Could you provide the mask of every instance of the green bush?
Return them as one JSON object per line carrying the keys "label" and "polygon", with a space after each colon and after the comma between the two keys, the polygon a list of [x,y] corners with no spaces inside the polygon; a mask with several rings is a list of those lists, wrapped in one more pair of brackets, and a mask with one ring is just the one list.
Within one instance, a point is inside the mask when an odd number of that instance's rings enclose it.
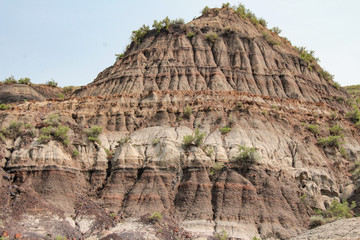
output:
{"label": "green bush", "polygon": [[115,54],[116,58],[116,60],[120,60],[120,59],[124,58],[124,53],[120,53],[122,54]]}
{"label": "green bush", "polygon": [[137,30],[133,31],[132,30],[131,40],[136,44],[140,44],[142,40],[149,30],[150,29],[149,26],[145,25],[144,25]]}
{"label": "green bush", "polygon": [[150,222],[154,223],[159,222],[161,221],[163,217],[161,213],[156,211],[157,212],[152,213],[148,218]]}
{"label": "green bush", "polygon": [[31,83],[30,78],[26,77],[24,78],[20,78],[18,81],[19,84],[31,85]]}
{"label": "green bush", "polygon": [[197,127],[195,130],[195,133],[191,135],[185,135],[183,138],[183,146],[186,150],[187,149],[192,145],[194,145],[198,147],[202,145],[204,140],[205,135],[206,135],[205,133],[201,133],[199,129]]}
{"label": "green bush", "polygon": [[266,28],[267,27],[267,23],[265,19],[261,18],[258,20],[258,21],[260,25],[261,25]]}
{"label": "green bush", "polygon": [[190,118],[190,117],[192,114],[192,108],[191,107],[187,105],[184,109],[183,112],[184,117],[189,118]]}
{"label": "green bush", "polygon": [[235,160],[242,165],[243,165],[247,166],[252,165],[259,161],[261,158],[261,157],[254,147],[247,147],[243,145],[238,145],[238,154],[239,155],[235,156]]}
{"label": "green bush", "polygon": [[50,135],[42,134],[41,134],[38,140],[39,143],[41,144],[45,144],[49,142],[52,138]]}
{"label": "green bush", "polygon": [[183,138],[183,146],[186,150],[187,149],[193,144],[194,139],[194,135],[185,135]]}
{"label": "green bush", "polygon": [[50,81],[46,82],[46,85],[53,87],[57,87],[58,83],[56,82],[52,79]]}
{"label": "green bush", "polygon": [[223,127],[219,129],[222,135],[223,133],[223,135],[231,131],[231,127],[226,125],[226,126]]}
{"label": "green bush", "polygon": [[206,154],[209,158],[210,157],[214,154],[214,150],[212,146],[208,145],[206,147],[205,145],[202,149]]}
{"label": "green bush", "polygon": [[16,138],[20,136],[22,134],[24,125],[23,122],[14,121],[10,123],[10,125],[6,128],[1,129],[1,132],[4,136],[15,139]]}
{"label": "green bush", "polygon": [[243,18],[246,18],[246,14],[247,10],[243,4],[238,4],[238,6],[234,6],[233,8],[235,13],[236,13]]}
{"label": "green bush", "polygon": [[69,143],[69,142],[67,134],[69,130],[69,127],[65,126],[61,126],[62,125],[58,126],[54,131],[54,139],[59,141],[63,143],[64,145],[68,145]]}
{"label": "green bush", "polygon": [[346,116],[351,119],[354,123],[356,123],[360,122],[360,112],[357,106],[354,106],[354,110],[348,113],[347,114]]}
{"label": "green bush", "polygon": [[336,147],[338,148],[343,143],[342,138],[342,136],[328,136],[330,137],[319,138],[318,140],[318,144],[324,147]]}
{"label": "green bush", "polygon": [[197,34],[193,32],[189,32],[187,35],[188,38],[191,39],[193,38],[191,37],[193,37]]}
{"label": "green bush", "polygon": [[179,25],[185,24],[185,23],[184,19],[180,18],[173,20],[170,21],[170,24]]}
{"label": "green bush", "polygon": [[275,26],[276,27],[274,27],[269,30],[279,35],[282,31],[281,29]]}
{"label": "green bush", "polygon": [[262,34],[264,38],[267,42],[273,46],[275,45],[279,45],[280,43],[271,37],[271,36],[264,32],[262,32]]}
{"label": "green bush", "polygon": [[295,45],[295,49],[299,52],[300,56],[300,58],[304,60],[307,64],[309,69],[312,70],[312,66],[313,67],[315,66],[315,62],[319,62],[320,60],[314,56],[314,51],[311,50],[309,51],[305,49],[307,48],[303,47],[296,47]]}
{"label": "green bush", "polygon": [[211,168],[210,173],[211,176],[215,175],[221,171],[224,167],[224,164],[221,162],[215,162],[214,166]]}
{"label": "green bush", "polygon": [[126,143],[130,142],[130,137],[124,137],[122,138],[118,141],[116,142],[121,145],[122,145]]}
{"label": "green bush", "polygon": [[329,128],[330,134],[334,136],[342,136],[343,134],[343,128],[339,125],[334,125],[333,127]]}
{"label": "green bush", "polygon": [[331,82],[333,81],[334,77],[335,76],[331,74],[327,71],[322,69],[322,70],[319,71],[320,74],[326,81]]}
{"label": "green bush", "polygon": [[341,88],[341,86],[338,82],[334,81],[333,82],[333,86],[338,90],[342,89]]}
{"label": "green bush", "polygon": [[228,1],[227,3],[223,3],[222,6],[222,8],[229,8],[230,7],[230,3]]}
{"label": "green bush", "polygon": [[75,157],[79,156],[79,152],[76,148],[74,151],[73,149],[72,157],[77,158]]}
{"label": "green bush", "polygon": [[67,86],[62,89],[65,95],[66,94],[72,94],[70,93],[74,92],[75,88],[74,86]]}
{"label": "green bush", "polygon": [[314,125],[308,124],[307,126],[308,130],[315,134],[315,135],[319,134],[319,125]]}
{"label": "green bush", "polygon": [[15,79],[13,75],[11,75],[11,76],[5,79],[4,82],[6,84],[16,84],[17,82],[17,80]]}
{"label": "green bush", "polygon": [[87,130],[86,133],[88,137],[88,141],[89,140],[93,142],[97,142],[97,143],[101,144],[101,143],[99,139],[100,138],[98,138],[102,131],[102,127],[98,126],[94,126],[89,129],[91,130]]}
{"label": "green bush", "polygon": [[56,127],[60,125],[59,115],[57,114],[50,114],[45,122],[45,124],[49,125],[50,126]]}
{"label": "green bush", "polygon": [[322,216],[326,219],[334,219],[349,218],[353,217],[353,215],[352,208],[353,210],[356,206],[356,202],[354,201],[349,205],[347,201],[345,201],[342,203],[339,202],[335,200],[333,200],[330,206],[326,211],[320,212]]}
{"label": "green bush", "polygon": [[354,169],[352,173],[352,175],[355,180],[359,178],[360,178],[360,161],[358,161],[354,163]]}
{"label": "green bush", "polygon": [[207,14],[210,9],[208,6],[205,6],[202,11],[201,14],[202,12],[202,16],[203,15]]}
{"label": "green bush", "polygon": [[3,103],[1,104],[0,105],[0,110],[6,110],[10,109],[10,105],[8,105]]}
{"label": "green bush", "polygon": [[218,35],[217,34],[212,32],[213,33],[208,33],[205,35],[207,40],[212,43],[214,43],[218,37]]}
{"label": "green bush", "polygon": [[224,230],[223,230],[219,233],[215,234],[215,239],[218,240],[227,240],[228,238],[228,233]]}
{"label": "green bush", "polygon": [[152,27],[158,31],[156,32],[160,32],[163,27],[163,23],[160,21],[154,20]]}

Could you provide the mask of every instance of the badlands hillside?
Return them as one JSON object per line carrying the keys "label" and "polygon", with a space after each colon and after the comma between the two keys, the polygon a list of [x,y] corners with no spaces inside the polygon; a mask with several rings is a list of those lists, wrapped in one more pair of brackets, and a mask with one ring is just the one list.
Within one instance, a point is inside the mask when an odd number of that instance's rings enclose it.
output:
{"label": "badlands hillside", "polygon": [[[258,18],[241,5],[231,8],[225,4],[222,8],[204,9],[201,16],[186,24],[182,20],[154,22],[153,30],[145,26],[133,32],[131,44],[113,65],[101,72],[93,82],[61,98],[56,98],[58,89],[43,87],[41,97],[24,101],[20,97],[12,101],[1,98],[0,123],[0,229],[12,238],[17,233],[28,239],[224,239],[229,236],[235,239],[289,239],[303,233],[316,223],[309,218],[322,215],[322,223],[336,219],[330,211],[338,201],[343,202],[338,207],[346,211],[345,218],[359,214],[359,207],[351,206],[350,201],[360,201],[359,179],[360,173],[360,113],[356,101],[332,79],[332,75],[319,66],[313,52],[292,46],[290,42],[267,28],[264,20]],[[356,239],[356,233],[350,231],[351,235],[342,235],[338,238]],[[20,86],[1,84],[0,89],[15,88]],[[54,95],[45,95],[52,90]]]}

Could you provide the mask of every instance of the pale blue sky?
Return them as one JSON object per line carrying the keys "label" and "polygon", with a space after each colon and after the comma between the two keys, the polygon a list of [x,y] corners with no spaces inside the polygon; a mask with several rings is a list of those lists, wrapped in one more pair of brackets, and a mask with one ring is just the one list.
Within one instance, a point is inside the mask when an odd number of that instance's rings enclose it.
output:
{"label": "pale blue sky", "polygon": [[[200,11],[206,4],[210,7],[220,7],[224,1],[208,0],[150,0],[129,1],[115,0],[0,0],[0,81],[13,74],[15,78],[30,77],[33,83],[44,83],[52,79],[58,82],[60,86],[77,85],[85,85],[93,81],[99,72],[114,63],[115,59],[114,53],[121,53],[130,40],[131,31],[137,29],[143,24],[152,25],[153,19],[162,19],[167,16],[172,19],[183,18],[187,22],[200,15]],[[306,47],[315,51],[315,55],[321,59],[320,65],[334,75],[336,80],[342,85],[360,84],[358,73],[360,66],[360,27],[359,0],[243,0],[242,2],[259,17],[266,19],[269,27],[278,26],[282,31],[281,36],[286,36],[294,45]],[[233,5],[240,1],[226,1]]]}

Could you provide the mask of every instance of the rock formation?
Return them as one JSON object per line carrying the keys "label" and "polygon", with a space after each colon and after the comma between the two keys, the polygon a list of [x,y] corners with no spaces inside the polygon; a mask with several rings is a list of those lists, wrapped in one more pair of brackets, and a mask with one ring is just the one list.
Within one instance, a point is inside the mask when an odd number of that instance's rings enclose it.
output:
{"label": "rock formation", "polygon": [[[22,235],[30,237],[60,236],[75,237],[96,237],[100,239],[157,239],[209,237],[224,230],[234,238],[250,239],[254,237],[287,239],[306,230],[314,208],[325,209],[335,199],[348,199],[357,188],[351,176],[352,163],[360,159],[360,137],[354,124],[345,117],[351,108],[340,100],[348,97],[345,91],[336,88],[319,73],[321,69],[316,63],[311,69],[285,39],[270,35],[282,44],[273,46],[263,38],[262,31],[272,34],[266,29],[238,16],[230,8],[212,9],[199,18],[185,25],[170,25],[169,30],[149,31],[139,44],[132,43],[124,57],[98,75],[94,82],[76,91],[70,99],[23,103],[0,113],[0,121],[3,128],[0,138],[1,196],[0,230],[6,230],[13,236],[20,228]],[[160,212],[166,221],[149,224],[149,215]],[[338,142],[331,144],[320,144],[320,140],[332,135]],[[218,37],[213,43],[207,40],[206,33],[216,32]],[[100,135],[92,134],[95,125],[103,128]],[[337,136],[328,127],[341,125]],[[199,141],[184,142],[190,136],[199,137]],[[192,37],[187,37],[189,32],[197,33]]]}

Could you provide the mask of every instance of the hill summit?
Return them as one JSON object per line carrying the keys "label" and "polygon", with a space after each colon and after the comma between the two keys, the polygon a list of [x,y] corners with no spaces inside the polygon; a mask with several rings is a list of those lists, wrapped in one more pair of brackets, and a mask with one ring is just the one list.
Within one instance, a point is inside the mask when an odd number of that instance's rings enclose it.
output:
{"label": "hill summit", "polygon": [[203,90],[224,91],[236,91],[275,97],[290,98],[315,102],[319,102],[330,96],[345,96],[344,92],[334,86],[329,74],[321,69],[313,55],[304,48],[300,49],[292,46],[289,41],[266,28],[263,20],[258,20],[252,13],[245,15],[244,9],[235,9],[228,7],[213,9],[206,9],[200,17],[188,23],[176,22],[150,30],[145,25],[138,30],[139,37],[133,40],[124,54],[110,67],[101,72],[93,82],[79,91],[76,96],[97,95],[105,96],[123,93],[140,93],[152,90],[172,90],[199,91]]}

